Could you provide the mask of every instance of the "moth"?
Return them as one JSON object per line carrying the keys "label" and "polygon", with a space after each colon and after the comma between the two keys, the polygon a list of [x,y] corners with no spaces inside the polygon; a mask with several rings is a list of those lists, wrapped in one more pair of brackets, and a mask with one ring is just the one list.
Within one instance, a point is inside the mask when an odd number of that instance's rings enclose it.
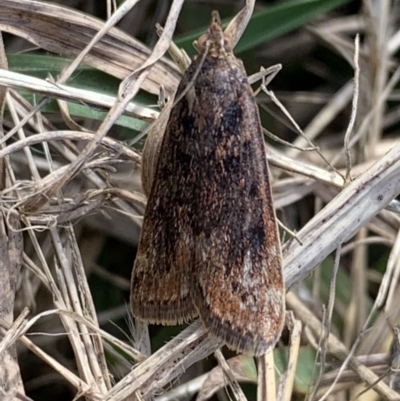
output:
{"label": "moth", "polygon": [[221,340],[231,349],[259,357],[273,347],[280,336],[284,320],[285,310],[281,249],[270,186],[268,168],[258,108],[242,62],[234,56],[230,37],[224,34],[218,13],[213,11],[208,31],[197,40],[198,53],[184,74],[175,95],[175,100],[162,142],[144,218],[141,236],[131,280],[131,308],[134,316],[150,323],[169,325],[180,323],[199,316],[211,335]]}

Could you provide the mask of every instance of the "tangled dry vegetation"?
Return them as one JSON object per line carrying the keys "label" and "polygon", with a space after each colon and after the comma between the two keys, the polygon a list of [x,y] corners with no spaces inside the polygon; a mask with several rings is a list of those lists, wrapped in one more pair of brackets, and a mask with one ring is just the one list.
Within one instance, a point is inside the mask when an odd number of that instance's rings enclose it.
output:
{"label": "tangled dry vegetation", "polygon": [[[280,138],[290,139],[291,144],[266,146],[273,179],[275,206],[284,225],[297,231],[294,238],[283,229],[284,276],[287,289],[287,326],[280,346],[274,351],[275,369],[270,355],[258,360],[258,375],[252,358],[220,350],[197,320],[178,332],[159,328],[150,328],[152,344],[159,349],[151,353],[149,328],[137,322],[125,338],[117,328],[107,322],[129,317],[126,301],[129,289],[129,270],[132,265],[146,199],[141,190],[139,171],[142,166],[144,187],[148,186],[168,103],[162,111],[131,98],[139,92],[159,96],[161,86],[168,97],[172,95],[181,77],[178,66],[162,56],[170,46],[183,0],[170,2],[170,10],[158,3],[164,27],[152,50],[113,26],[123,16],[130,16],[137,1],[127,0],[105,23],[73,9],[29,0],[0,0],[0,30],[6,34],[6,49],[0,45],[0,100],[2,121],[0,163],[2,219],[0,225],[0,399],[55,399],[121,400],[154,397],[159,400],[190,399],[196,393],[198,401],[228,394],[239,399],[369,399],[399,399],[397,379],[399,344],[399,220],[400,207],[395,198],[400,192],[400,145],[397,133],[399,123],[396,88],[400,75],[396,54],[400,45],[398,2],[365,0],[354,13],[321,15],[296,35],[276,39],[264,58],[261,50],[257,60],[286,63],[303,62],[308,74],[316,74],[321,82],[307,93],[284,89],[275,95],[258,75],[252,77],[262,112],[266,109],[285,121],[281,128],[272,129]],[[7,67],[19,45],[15,38],[22,38],[42,50],[69,58],[58,76],[33,77]],[[99,90],[70,86],[69,79],[76,70],[84,77],[85,65],[106,73],[123,81],[115,98]],[[249,0],[231,28],[238,38],[251,15],[254,2]],[[308,60],[311,47],[331,48],[329,67]],[[134,144],[113,138],[127,128],[136,133]],[[138,2],[134,19],[138,23],[153,2]],[[141,161],[140,138],[149,136],[146,164]],[[339,74],[332,84],[330,69],[334,65],[348,73]],[[183,68],[187,59],[172,47],[176,62]],[[49,113],[49,99],[57,99],[57,112]],[[241,388],[237,382],[259,384],[251,386]],[[361,46],[353,37],[361,33]],[[278,73],[275,89],[280,89]]]}

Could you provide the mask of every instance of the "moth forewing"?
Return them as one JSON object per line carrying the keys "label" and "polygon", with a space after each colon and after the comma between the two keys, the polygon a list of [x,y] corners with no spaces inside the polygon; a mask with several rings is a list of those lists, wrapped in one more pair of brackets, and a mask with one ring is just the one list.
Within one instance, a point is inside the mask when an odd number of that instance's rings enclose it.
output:
{"label": "moth forewing", "polygon": [[[197,208],[202,217],[193,223],[195,249],[195,264],[192,283],[195,305],[203,321],[212,334],[221,339],[233,349],[255,355],[264,353],[275,344],[280,335],[284,317],[284,293],[281,262],[281,253],[275,215],[273,207],[263,140],[257,105],[241,63],[229,52],[224,57],[206,58],[202,68],[193,85],[198,95],[196,112],[202,116],[202,123],[194,125],[193,130],[207,145],[199,147],[199,167],[196,171],[197,193]],[[206,84],[210,87],[206,93],[202,89]]]}
{"label": "moth forewing", "polygon": [[[193,238],[190,225],[193,215],[191,203],[193,188],[183,173],[189,171],[190,165],[190,159],[180,156],[180,132],[183,128],[178,123],[184,111],[179,103],[172,109],[163,139],[152,185],[144,217],[142,231],[131,280],[131,308],[134,316],[152,323],[165,324],[172,324],[181,323],[197,315],[189,293],[189,277],[186,271],[191,263]],[[183,85],[182,83],[177,92],[177,97]]]}

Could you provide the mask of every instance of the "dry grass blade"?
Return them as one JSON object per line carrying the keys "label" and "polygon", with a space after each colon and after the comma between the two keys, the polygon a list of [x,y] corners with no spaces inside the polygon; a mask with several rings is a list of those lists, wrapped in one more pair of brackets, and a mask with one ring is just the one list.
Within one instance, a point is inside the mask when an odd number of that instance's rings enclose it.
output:
{"label": "dry grass blade", "polygon": [[[40,3],[28,0],[4,0],[1,5],[2,9],[0,17],[0,29],[24,38],[43,49],[74,59],[85,47],[93,36],[104,26],[103,22],[74,10],[47,3]],[[116,28],[112,28],[85,58],[86,63],[119,78],[124,79],[131,71],[140,67],[150,54],[149,50],[139,42]],[[159,87],[162,83],[169,93],[173,93],[178,81],[178,75],[174,65],[163,59],[150,72],[148,78],[143,84],[143,89],[153,93],[158,93]],[[68,41],[63,40],[68,37]]]}
{"label": "dry grass blade", "polygon": [[217,350],[214,354],[218,362],[220,368],[223,374],[224,381],[228,383],[224,385],[228,384],[233,394],[235,400],[242,401],[248,401],[242,389],[239,384],[235,375],[230,366],[227,362],[222,353],[221,350]]}
{"label": "dry grass blade", "polygon": [[[47,131],[47,132],[26,138],[22,139],[21,140],[3,148],[0,152],[0,158],[2,158],[27,147],[44,142],[66,140],[83,141],[90,142],[93,138],[93,134],[77,131],[54,131],[56,132]],[[141,159],[136,152],[117,141],[111,138],[103,138],[100,145],[109,150],[123,160],[132,162],[139,165]]]}
{"label": "dry grass blade", "polygon": [[394,305],[395,293],[396,289],[394,283],[397,283],[400,275],[400,231],[399,231],[391,251],[390,254],[385,274],[382,280],[380,291],[377,298],[377,306],[381,308],[386,299],[385,308],[385,312],[389,315],[391,309]]}
{"label": "dry grass blade", "polygon": [[273,401],[277,399],[276,385],[275,378],[275,367],[274,360],[273,351],[271,350],[264,355],[258,358],[258,375],[257,398],[258,401],[266,400]]}
{"label": "dry grass blade", "polygon": [[114,345],[119,347],[133,359],[140,362],[145,360],[146,356],[141,353],[134,348],[133,348],[112,336],[108,333],[100,329],[97,324],[83,317],[75,312],[67,311],[60,310],[59,312],[66,315],[83,324],[90,328],[90,329],[99,333],[103,338],[107,340]]}
{"label": "dry grass blade", "polygon": [[[17,284],[20,271],[23,248],[23,240],[22,233],[10,229],[7,224],[6,219],[3,213],[0,218],[0,289],[1,299],[0,318],[11,324],[13,320]],[[17,359],[17,353],[16,344],[11,344],[2,354],[2,363],[0,367],[0,387],[4,392],[15,391],[24,392],[20,370]],[[9,159],[0,159],[0,191],[6,191],[12,184],[11,180],[6,178],[6,170],[11,169]],[[3,115],[6,102],[7,92],[5,88],[0,87],[0,136],[3,136],[2,124],[3,120]],[[7,63],[2,35],[0,33],[0,67],[7,68]],[[14,225],[19,228],[20,222],[13,217],[11,220]]]}
{"label": "dry grass blade", "polygon": [[58,177],[56,181],[49,183],[45,186],[41,185],[41,192],[38,196],[33,196],[25,202],[25,206],[26,210],[33,211],[38,210],[71,179],[83,165],[92,155],[101,141],[124,111],[128,103],[138,92],[149,73],[152,67],[164,54],[167,50],[172,37],[183,0],[179,1],[175,0],[172,5],[170,11],[165,28],[157,44],[147,60],[121,83],[119,97],[97,131],[92,140],[83,150],[80,154],[68,167],[62,175]]}
{"label": "dry grass blade", "polygon": [[279,383],[278,394],[277,398],[281,401],[290,401],[292,397],[296,373],[296,368],[299,361],[299,352],[301,340],[302,324],[300,320],[295,319],[294,315],[290,310],[286,315],[286,322],[289,329],[290,333],[289,356],[287,364],[287,370],[282,375]]}
{"label": "dry grass blade", "polygon": [[[379,381],[379,377],[361,363],[355,357],[351,357],[349,361],[349,366],[355,371],[356,371],[360,378],[369,384],[374,384],[374,389],[384,397],[389,400],[398,400],[398,394],[387,386],[385,383]],[[316,338],[319,338],[321,331],[321,323],[293,293],[289,293],[287,296],[287,303],[289,308],[293,311],[297,318],[310,328],[314,334]],[[333,334],[329,334],[328,343],[330,353],[343,362],[348,356],[349,352],[345,345],[336,338]]]}
{"label": "dry grass blade", "polygon": [[[198,391],[196,401],[204,401],[209,399],[216,393],[225,388],[228,384],[227,375],[220,365],[212,369],[208,374],[201,378],[201,385]],[[255,377],[250,377],[249,372],[249,365],[254,364],[253,359],[244,355],[238,355],[226,361],[227,367],[231,370],[229,374],[233,375],[236,381],[251,383],[256,383]],[[172,391],[168,398],[173,399],[173,393]],[[243,395],[239,396],[243,398]]]}
{"label": "dry grass blade", "polygon": [[[51,366],[56,371],[65,377],[68,381],[92,400],[100,400],[99,395],[96,391],[94,385],[90,386],[76,376],[49,355],[44,352],[26,337],[22,335],[33,325],[35,321],[46,315],[61,312],[54,309],[54,311],[47,311],[37,316],[27,323],[24,319],[27,315],[27,311],[20,315],[11,328],[5,321],[2,325],[7,327],[7,333],[3,340],[10,339],[13,343],[18,338],[24,345]],[[82,319],[81,314],[72,313],[68,311],[65,314],[81,322],[85,325],[89,327],[95,332],[101,332],[95,324],[86,320]],[[128,354],[132,353],[133,358],[143,360],[143,355],[141,356],[134,350],[128,349],[126,345],[117,342]],[[107,333],[102,334],[112,342],[116,340]],[[4,345],[9,348],[12,345],[3,341],[0,346]]]}
{"label": "dry grass blade", "polygon": [[246,0],[245,6],[231,21],[226,29],[225,33],[232,37],[232,43],[233,47],[235,47],[242,35],[247,26],[250,19],[253,13],[255,2],[255,0]]}
{"label": "dry grass blade", "polygon": [[9,348],[14,345],[15,341],[17,340],[19,336],[21,331],[25,329],[22,328],[27,324],[25,319],[29,313],[28,309],[25,308],[21,314],[14,321],[11,326],[8,322],[1,318],[0,324],[2,329],[2,334],[5,332],[4,336],[0,343],[0,356],[3,356],[3,353]]}
{"label": "dry grass blade", "polygon": [[149,395],[166,384],[171,381],[195,362],[206,357],[219,348],[221,344],[208,338],[207,334],[199,321],[196,321],[167,344],[152,355],[147,360],[136,367],[115,386],[109,392],[104,398],[104,401],[115,401],[123,399],[140,390],[143,396]]}
{"label": "dry grass blade", "polygon": [[41,348],[37,346],[30,340],[24,336],[20,338],[21,343],[28,349],[35,354],[41,359],[51,366],[54,370],[62,375],[69,382],[76,388],[83,392],[90,400],[97,401],[99,400],[99,396],[93,393],[93,388],[89,385],[83,380],[61,364],[51,356],[44,352]]}
{"label": "dry grass blade", "polygon": [[[33,93],[42,94],[46,96],[78,103],[84,103],[90,106],[108,109],[112,107],[116,99],[106,95],[55,83],[6,70],[0,70],[0,85],[11,88],[30,91]],[[158,116],[158,112],[141,106],[130,103],[125,110],[125,114],[138,118],[144,121],[154,121]]]}
{"label": "dry grass blade", "polygon": [[[338,244],[344,242],[350,238],[374,216],[388,204],[400,191],[400,144],[397,144],[393,149],[363,174],[358,177],[350,184],[303,228],[298,234],[303,246],[293,242],[283,250],[284,258],[286,283],[289,288],[309,274],[312,269],[336,248]],[[356,203],[357,208],[353,207]]]}

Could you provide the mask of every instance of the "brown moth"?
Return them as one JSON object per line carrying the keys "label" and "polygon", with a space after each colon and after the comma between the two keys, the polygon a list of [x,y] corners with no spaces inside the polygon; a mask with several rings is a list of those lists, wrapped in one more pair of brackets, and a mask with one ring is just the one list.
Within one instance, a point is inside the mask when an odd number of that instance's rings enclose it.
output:
{"label": "brown moth", "polygon": [[194,59],[181,80],[163,139],[145,214],[140,242],[131,280],[131,306],[134,317],[156,324],[177,324],[198,316],[211,334],[236,351],[258,356],[272,348],[280,337],[285,313],[281,250],[269,180],[267,163],[258,108],[242,62],[234,56],[230,38],[223,32],[218,13],[213,11],[209,31],[198,39],[197,46],[199,55]]}

